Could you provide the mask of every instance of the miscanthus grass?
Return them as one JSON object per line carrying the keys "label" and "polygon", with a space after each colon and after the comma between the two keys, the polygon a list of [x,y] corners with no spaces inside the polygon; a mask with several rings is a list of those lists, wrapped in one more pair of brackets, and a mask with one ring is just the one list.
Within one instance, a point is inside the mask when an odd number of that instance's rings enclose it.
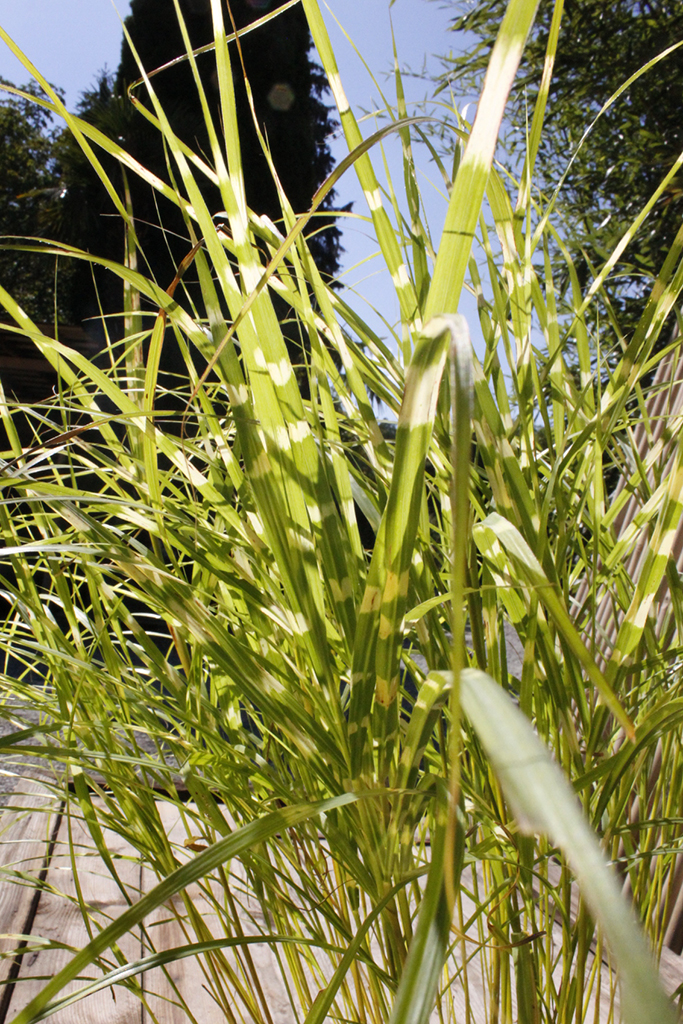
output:
{"label": "miscanthus grass", "polygon": [[[26,1024],[63,1005],[62,989],[91,964],[103,967],[99,986],[135,984],[162,955],[111,969],[118,940],[166,904],[184,925],[193,952],[226,1019],[269,1021],[236,911],[247,900],[261,905],[262,934],[278,958],[298,1021],[468,1021],[674,1020],[647,953],[674,927],[681,844],[681,590],[670,547],[683,502],[679,416],[659,442],[639,448],[635,437],[653,370],[679,346],[670,325],[683,281],[680,237],[662,270],[634,337],[608,360],[598,304],[609,261],[584,293],[568,256],[569,306],[558,313],[555,253],[566,250],[531,183],[549,83],[537,98],[521,182],[504,179],[492,161],[505,102],[536,9],[533,1],[510,0],[472,126],[449,112],[461,146],[445,218],[438,244],[424,222],[413,147],[422,129],[407,112],[399,73],[386,127],[365,140],[345,96],[317,0],[302,1],[351,154],[302,216],[281,194],[282,218],[276,226],[245,206],[230,52],[221,4],[212,0],[221,125],[208,123],[211,152],[192,153],[175,135],[148,79],[143,80],[150,130],[163,133],[170,172],[162,182],[91,125],[70,114],[42,77],[43,106],[66,120],[128,225],[128,260],[106,266],[121,281],[125,334],[96,365],[40,331],[2,288],[0,299],[14,330],[31,339],[60,374],[60,393],[51,409],[17,411],[7,395],[0,410],[8,441],[1,472],[4,701],[40,710],[40,725],[27,724],[30,752],[54,765],[72,814],[83,818],[105,865],[116,871],[102,835],[105,827],[128,841],[159,884],[93,938],[14,1020]],[[391,338],[380,338],[316,270],[302,230],[341,172],[357,174],[368,204],[367,223],[399,296],[400,321]],[[102,149],[181,208],[187,228],[188,260],[201,285],[203,315],[135,270],[135,217],[97,159]],[[404,194],[380,187],[373,162],[388,132],[399,133],[403,148]],[[176,346],[186,368],[174,387],[177,421],[157,413],[163,347]],[[475,292],[486,353],[478,359],[458,308],[464,286]],[[181,809],[190,849],[170,844],[160,811],[167,804]],[[293,366],[279,318],[284,307],[302,331],[301,365]],[[218,185],[225,210],[219,226],[204,203],[201,178]],[[171,898],[199,882],[211,918]],[[34,417],[35,445],[22,450],[13,417]],[[624,572],[624,558],[640,543],[644,552],[637,574]],[[642,499],[627,529],[618,516],[634,494]],[[98,262],[86,254],[43,243],[48,253]]]}

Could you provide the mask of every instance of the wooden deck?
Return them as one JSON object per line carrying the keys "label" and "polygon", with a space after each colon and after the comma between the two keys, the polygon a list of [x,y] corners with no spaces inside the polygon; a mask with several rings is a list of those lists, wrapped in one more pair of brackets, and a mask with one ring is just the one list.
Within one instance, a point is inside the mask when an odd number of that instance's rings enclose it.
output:
{"label": "wooden deck", "polygon": [[[120,887],[97,855],[90,834],[78,817],[67,815],[62,804],[46,786],[26,780],[10,798],[0,825],[0,1024],[7,1024],[89,939],[82,909],[87,907],[92,932],[119,915],[157,882],[151,871],[142,865],[137,852],[112,831],[104,835],[119,877]],[[219,1006],[210,994],[201,963],[193,956],[139,975],[141,997],[121,985],[100,991],[55,1013],[50,1020],[57,1024],[215,1024],[250,1019],[243,1013],[251,998],[267,1011],[273,1024],[295,1024],[277,962],[267,944],[250,945],[250,971],[235,969],[234,984],[240,988],[242,1012]],[[142,927],[120,940],[119,953],[128,963],[156,951],[174,948],[196,940],[180,923],[189,906],[181,894],[175,898],[180,914],[174,915],[172,906],[160,908]],[[671,995],[683,982],[683,958],[665,949],[659,969],[664,987]],[[179,851],[187,834],[177,806],[161,801],[158,806],[169,839]],[[469,998],[477,1021],[486,1019],[481,969],[473,958],[468,975]],[[197,886],[187,891],[190,909],[200,913],[208,934],[221,935],[220,923]],[[597,1015],[589,1007],[588,1019],[606,1021],[611,1002],[619,1018],[613,978],[605,968],[600,979],[600,1007]],[[240,916],[239,926],[247,936],[259,934],[259,911],[257,907]],[[465,1006],[460,984],[455,995],[456,1013]],[[65,990],[63,996],[88,982],[83,978]],[[88,976],[94,980],[102,975],[94,966]],[[464,907],[465,919],[471,914],[473,907]],[[111,968],[118,965],[111,954]]]}
{"label": "wooden deck", "polygon": [[[129,906],[125,896],[94,850],[92,838],[81,820],[65,815],[63,805],[42,785],[28,781],[11,799],[0,823],[0,960],[0,1024],[10,1021],[89,939],[80,906],[87,906],[93,932],[119,915]],[[143,1000],[121,985],[95,993],[48,1018],[56,1024],[190,1024],[224,1024],[229,1018],[210,995],[200,963],[190,956],[165,969],[157,968],[139,976]],[[170,909],[160,908],[141,928],[121,939],[119,949],[128,962],[197,940],[184,930]],[[260,944],[249,947],[258,978],[253,979],[264,991],[274,1024],[291,1024],[293,1018],[277,967],[268,947]],[[158,882],[152,872],[141,865],[137,852],[111,831],[104,837],[129,900],[135,901]],[[186,832],[173,805],[158,803],[171,842],[176,834],[180,847]],[[210,930],[213,916],[196,886],[189,895]],[[63,996],[86,983],[85,978],[64,990]],[[65,948],[40,948],[47,942],[60,944]],[[89,977],[94,981],[101,973],[94,967]],[[183,897],[176,897],[182,911]],[[69,847],[76,851],[73,863]],[[112,956],[111,968],[118,966]]]}

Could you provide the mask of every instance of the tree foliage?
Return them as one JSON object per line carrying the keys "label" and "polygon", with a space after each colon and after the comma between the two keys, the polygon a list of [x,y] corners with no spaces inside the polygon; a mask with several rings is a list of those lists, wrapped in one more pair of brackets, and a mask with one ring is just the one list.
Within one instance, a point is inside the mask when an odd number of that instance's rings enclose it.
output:
{"label": "tree foliage", "polygon": [[[267,141],[278,176],[295,212],[303,212],[333,165],[327,139],[334,126],[322,98],[325,87],[323,75],[310,56],[311,39],[303,12],[294,7],[230,47],[240,120],[244,128],[241,140],[248,201],[253,210],[276,221],[282,216],[276,190],[253,123],[242,72],[249,78],[258,126]],[[75,138],[67,131],[53,132],[42,114],[29,110],[30,104],[8,100],[2,111],[15,135],[14,149],[22,151],[3,194],[33,191],[30,201],[14,199],[0,211],[0,231],[54,238],[119,263],[124,257],[124,230],[113,205]],[[174,174],[159,136],[130,102],[127,89],[140,78],[139,65],[125,39],[117,75],[101,74],[94,88],[82,94],[77,113],[112,138],[162,179],[171,182]],[[122,200],[130,202],[140,243],[139,266],[166,289],[192,244],[180,211],[133,176],[127,181],[115,159],[100,153],[100,159]],[[151,72],[186,52],[172,0],[133,0],[125,26],[145,71]],[[155,75],[152,82],[176,134],[210,160],[208,136],[188,61]],[[71,267],[60,293],[60,318],[75,323],[121,309],[121,285],[112,276],[85,263]],[[14,254],[6,256],[14,270],[3,277],[9,290],[42,320],[53,320],[54,292],[42,286],[46,301],[34,302],[35,282],[45,280],[44,258]],[[332,218],[315,222],[312,250],[321,271],[331,278],[338,269],[340,233]],[[214,40],[209,0],[181,0],[180,7],[193,49]],[[211,52],[197,58],[215,126],[220,129],[215,57]],[[236,28],[246,27],[272,5],[252,0],[232,0],[230,7]],[[205,179],[200,183],[210,209],[222,210],[219,191]],[[199,301],[197,283],[189,273],[182,285],[188,302]],[[135,94],[147,107],[152,107],[143,85]]]}
{"label": "tree foliage", "polygon": [[[557,185],[572,155],[576,154],[559,196],[559,209],[567,221],[572,252],[584,281],[590,277],[592,266],[602,264],[683,151],[683,123],[680,114],[683,91],[683,48],[675,50],[640,77],[598,118],[583,146],[576,152],[584,133],[609,98],[636,72],[674,43],[683,40],[683,0],[565,0],[544,130],[535,171],[540,185],[550,191]],[[671,181],[620,262],[608,293],[628,328],[638,316],[651,279],[658,273],[680,224],[683,211],[683,178],[679,175]],[[459,56],[445,58],[440,83],[470,90],[479,86],[506,3],[502,0],[455,3],[454,32],[469,32],[474,39]],[[508,110],[510,124],[504,143],[511,157],[520,159],[526,145],[526,127],[541,80],[555,2],[542,0]]]}
{"label": "tree foliage", "polygon": [[[332,168],[332,158],[326,141],[335,126],[321,98],[327,86],[321,70],[310,58],[311,39],[303,10],[298,6],[283,13],[230,47],[239,122],[243,129],[240,141],[247,200],[253,210],[277,222],[282,214],[273,179],[254,126],[244,81],[248,79],[258,124],[265,137],[281,183],[295,213],[308,209],[312,196]],[[181,31],[173,10],[173,0],[133,0],[126,26],[145,71],[159,68],[185,51]],[[184,142],[209,153],[209,143],[189,62],[169,69],[153,79],[153,87],[171,123]],[[213,25],[209,0],[185,0],[183,14],[192,46],[200,47],[213,42]],[[242,30],[269,8],[283,5],[245,0],[231,0],[226,24]],[[213,52],[198,56],[198,66],[215,125],[220,123],[217,77]],[[339,232],[331,229],[313,246],[325,272],[334,275],[337,266]],[[125,39],[115,89],[117,95],[124,95],[127,87],[140,78],[138,63]],[[158,135],[143,129],[135,140],[141,157],[159,165],[164,159]]]}
{"label": "tree foliage", "polygon": [[[41,233],[45,225],[44,200],[48,193],[55,203],[59,202],[58,176],[56,171],[54,150],[55,132],[50,115],[28,100],[6,93],[0,95],[0,233],[9,236],[33,236]],[[43,322],[52,321],[55,315],[54,290],[44,257],[3,247],[0,251],[0,281],[7,290],[18,296],[25,310],[35,319]],[[29,84],[22,90],[35,95],[40,90]],[[0,78],[0,84],[10,85],[6,80]]]}

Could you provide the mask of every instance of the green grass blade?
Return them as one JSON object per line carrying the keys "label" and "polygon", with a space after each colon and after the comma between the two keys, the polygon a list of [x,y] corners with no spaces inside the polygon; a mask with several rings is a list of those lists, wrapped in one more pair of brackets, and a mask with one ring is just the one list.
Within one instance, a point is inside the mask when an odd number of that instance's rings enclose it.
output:
{"label": "green grass blade", "polygon": [[443,791],[440,795],[440,809],[431,845],[432,857],[426,888],[421,902],[417,925],[402,974],[391,1015],[390,1024],[426,1024],[433,1010],[440,979],[449,944],[452,915],[447,892],[445,871],[452,870],[450,887],[457,890],[464,857],[464,837],[461,826],[458,830],[455,857],[450,866],[446,862],[446,796]]}
{"label": "green grass blade", "polygon": [[616,881],[606,864],[596,839],[585,820],[572,790],[562,773],[534,732],[528,720],[514,705],[509,696],[485,673],[467,669],[462,675],[462,706],[494,768],[520,828],[526,833],[541,833],[562,850],[577,878],[582,896],[595,919],[600,925],[619,965],[623,993],[622,1012],[625,1024],[672,1024],[678,1018],[659,985],[649,950],[636,921],[620,892]]}
{"label": "green grass blade", "polygon": [[374,699],[390,723],[384,740],[392,743],[397,722],[390,717],[398,695],[400,628],[407,604],[410,567],[423,499],[424,465],[431,437],[440,383],[447,357],[450,329],[445,320],[437,319],[426,327],[415,349],[407,375],[405,392],[398,423],[392,484],[383,519],[374,549],[358,620],[358,628],[354,650],[350,720],[352,771],[355,776],[360,771],[368,737],[370,710]]}
{"label": "green grass blade", "polygon": [[643,633],[652,604],[662,581],[683,513],[683,435],[679,438],[674,463],[669,478],[662,509],[658,517],[654,534],[649,542],[643,566],[640,572],[630,606],[620,626],[614,648],[605,671],[606,678],[611,682],[616,678],[619,668],[632,660]]}
{"label": "green grass blade", "polygon": [[497,549],[501,546],[527,584],[535,589],[541,602],[545,605],[567,643],[597,689],[604,703],[614,715],[630,737],[634,737],[634,726],[619,702],[609,683],[599,669],[572,622],[561,599],[548,579],[531,549],[514,526],[496,513],[491,513],[486,519],[475,527],[474,535],[478,545],[484,554],[490,552],[494,558]]}
{"label": "green grass blade", "polygon": [[490,60],[473,127],[454,183],[425,310],[426,321],[439,314],[456,312],[467,268],[471,248],[494,155],[505,106],[538,5],[537,0],[510,0]]}

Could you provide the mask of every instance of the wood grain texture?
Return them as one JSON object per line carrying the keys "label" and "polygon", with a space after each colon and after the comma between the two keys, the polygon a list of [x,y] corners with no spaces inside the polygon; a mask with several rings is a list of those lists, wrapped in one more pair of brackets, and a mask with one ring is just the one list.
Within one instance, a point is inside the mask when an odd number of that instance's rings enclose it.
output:
{"label": "wood grain texture", "polygon": [[[244,951],[228,951],[217,960],[190,957],[140,976],[145,1005],[124,988],[102,991],[52,1016],[55,1024],[215,1024],[259,1018],[274,1024],[291,1024],[293,1019],[275,957],[267,945],[257,944]],[[45,874],[45,884],[33,920],[32,935],[80,949],[89,939],[78,900],[74,866],[83,901],[94,923],[105,923],[126,909],[125,899],[102,862],[84,823],[74,813],[65,815],[56,836],[54,852]],[[195,941],[230,935],[255,935],[262,929],[261,912],[255,900],[231,918],[231,909],[223,907],[220,914],[197,884],[148,917],[143,930],[120,941],[121,950],[128,960]],[[3,819],[5,841],[0,866],[11,863],[15,870],[32,873],[37,880],[44,865],[55,816],[61,805],[52,801],[40,787],[32,785],[30,792],[12,797],[13,806]],[[70,950],[29,948],[23,957],[6,1018],[8,1022],[35,996],[45,982],[69,961]],[[109,830],[104,836],[131,899],[152,888],[158,880],[152,869],[140,867],[134,850]],[[0,932],[23,931],[35,888],[11,884],[0,887]],[[160,821],[180,862],[194,855],[183,844],[189,833],[177,806],[159,801]],[[226,903],[219,884],[207,883],[216,901]],[[88,978],[99,977],[97,966],[88,971]],[[78,981],[65,989],[64,994],[80,987]],[[70,840],[74,847],[74,862],[69,855]]]}
{"label": "wood grain texture", "polygon": [[[53,856],[48,867],[45,890],[42,894],[33,925],[32,935],[64,944],[77,951],[90,940],[79,903],[77,881],[80,888],[80,897],[90,919],[93,934],[122,912],[128,905],[123,894],[98,856],[88,830],[71,805],[71,814],[63,814]],[[133,993],[119,986],[114,989],[105,990],[72,1005],[49,1018],[56,1024],[141,1024],[143,1017],[141,1002]],[[7,1019],[11,1020],[70,959],[73,953],[67,949],[34,950],[23,957],[18,979],[13,991]],[[121,880],[133,900],[138,898],[140,886],[140,865],[134,850],[113,833],[106,831],[105,838]],[[120,943],[121,952],[129,961],[140,956],[140,937],[138,933],[123,938]],[[90,980],[100,976],[100,969],[93,965],[86,974]],[[79,988],[83,982],[75,981],[63,991],[64,995]],[[116,966],[114,956],[110,954],[111,967]],[[69,852],[71,842],[74,852],[73,862]]]}
{"label": "wood grain texture", "polygon": [[[45,867],[50,842],[62,805],[47,786],[36,780],[25,779],[21,781],[16,791],[6,798],[6,807],[0,818],[0,956],[0,984],[4,985],[12,969],[13,959],[8,954],[20,947],[20,941],[11,936],[24,934],[31,926],[32,911],[39,898],[37,887]],[[24,880],[18,877],[19,873],[31,876]]]}
{"label": "wood grain texture", "polygon": [[[222,1024],[233,1019],[230,1004],[219,1005],[220,993],[216,987],[208,959],[191,957],[148,972],[144,976],[145,999],[150,1012],[149,1021],[156,1019],[162,1024]],[[181,893],[149,917],[146,923],[145,938],[146,952],[167,950],[199,940],[190,918],[194,915],[196,929],[203,932],[206,939],[217,938],[224,934],[217,916],[203,897],[199,886],[195,885],[188,890],[186,900]],[[183,846],[188,834],[178,806],[159,801],[158,808],[162,826],[179,861],[184,862],[194,854]],[[144,891],[149,891],[159,880],[153,871],[146,867],[143,871],[142,882]],[[192,911],[188,906],[188,900],[192,901]],[[210,994],[213,986],[215,996]]]}
{"label": "wood grain texture", "polygon": [[[260,1019],[268,1024],[293,1024],[294,1019],[276,957],[269,945],[258,943],[209,957],[190,957],[140,976],[144,1002],[126,989],[104,990],[51,1017],[55,1024],[222,1024]],[[32,925],[32,935],[79,948],[89,941],[78,900],[74,866],[82,897],[94,925],[103,925],[126,909],[126,900],[98,855],[84,822],[74,814],[63,814]],[[129,960],[199,940],[231,935],[256,936],[269,930],[257,900],[249,896],[243,869],[235,862],[230,878],[234,902],[230,902],[217,880],[208,880],[179,895],[144,921],[144,928],[120,941],[121,952]],[[0,872],[5,872],[0,885],[0,934],[24,932],[36,886],[13,883],[18,870],[38,880],[61,805],[40,783],[26,783],[0,819]],[[484,967],[476,954],[492,938],[473,924],[475,905],[467,894],[476,881],[464,879],[458,925],[462,931],[458,961],[470,959],[467,983],[470,1003],[477,1015],[486,1013]],[[6,1018],[8,1022],[71,957],[69,950],[29,948],[23,956]],[[158,879],[150,867],[141,868],[135,849],[108,830],[104,836],[130,900],[153,888]],[[159,821],[180,863],[194,855],[184,844],[193,829],[182,817],[194,809],[159,801]],[[591,1019],[606,1020],[611,1002],[618,1017],[618,1000],[606,961],[595,989],[585,995]],[[683,982],[683,959],[665,949],[659,969],[664,986],[670,993]],[[467,995],[457,971],[449,992],[457,1016],[463,1014]],[[0,979],[6,978],[11,959],[0,962]],[[553,927],[553,941],[562,944],[559,922]],[[0,950],[15,949],[16,941],[4,939]],[[476,879],[479,889],[483,883],[480,865]],[[95,966],[87,973],[93,978],[100,976]],[[578,912],[578,893],[571,910]],[[69,851],[70,841],[74,849],[73,863]]]}
{"label": "wood grain texture", "polygon": [[[148,1005],[162,1024],[222,1024],[226,1022],[260,1020],[268,1024],[294,1024],[294,1018],[275,955],[265,942],[226,950],[212,957],[189,958],[168,966],[166,977],[160,969],[147,973],[145,982]],[[231,903],[217,878],[204,880],[202,886],[194,885],[188,889],[186,898],[179,894],[166,908],[161,909],[148,921],[150,938],[157,950],[172,948],[186,943],[213,938],[255,936],[266,931],[261,908],[255,899],[244,899],[244,877],[241,873],[232,879],[235,884],[235,901]],[[178,861],[186,862],[194,853],[185,846],[186,839],[195,838],[191,824],[192,804],[185,808],[185,819],[178,806],[159,802],[158,807],[162,824]],[[157,880],[153,873],[144,871],[143,886],[147,891]]]}

